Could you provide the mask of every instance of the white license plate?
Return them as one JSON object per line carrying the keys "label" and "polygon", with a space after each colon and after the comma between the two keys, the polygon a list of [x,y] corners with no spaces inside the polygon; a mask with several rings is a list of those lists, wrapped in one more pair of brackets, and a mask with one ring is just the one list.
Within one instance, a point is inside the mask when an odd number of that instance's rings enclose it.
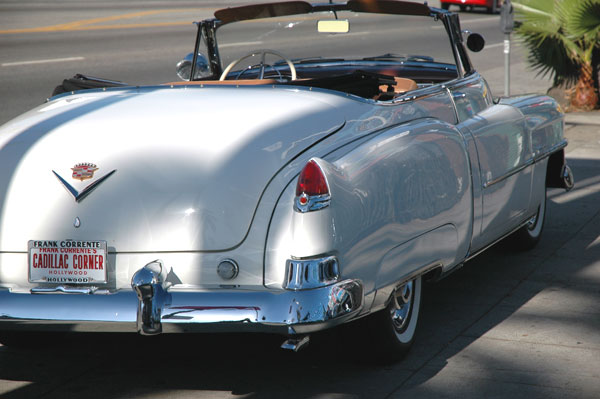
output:
{"label": "white license plate", "polygon": [[79,284],[97,284],[106,282],[107,256],[107,241],[47,240],[32,240],[28,242],[29,262],[29,281],[36,283]]}

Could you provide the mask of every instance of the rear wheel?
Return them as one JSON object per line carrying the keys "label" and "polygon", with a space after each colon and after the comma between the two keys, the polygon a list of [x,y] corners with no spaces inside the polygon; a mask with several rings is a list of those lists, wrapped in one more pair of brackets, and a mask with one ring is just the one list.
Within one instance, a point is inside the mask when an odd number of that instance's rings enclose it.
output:
{"label": "rear wheel", "polygon": [[422,280],[420,276],[397,288],[390,298],[390,302],[386,308],[358,322],[358,325],[351,325],[354,337],[358,333],[357,341],[362,344],[363,354],[366,359],[380,363],[388,364],[399,360],[405,356],[413,343],[417,326],[422,294]]}

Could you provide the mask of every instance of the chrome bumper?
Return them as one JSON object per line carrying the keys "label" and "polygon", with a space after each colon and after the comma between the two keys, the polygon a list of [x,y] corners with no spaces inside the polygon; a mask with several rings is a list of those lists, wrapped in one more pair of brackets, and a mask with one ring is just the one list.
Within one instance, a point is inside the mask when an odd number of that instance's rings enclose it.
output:
{"label": "chrome bumper", "polygon": [[176,286],[165,288],[159,274],[146,267],[137,272],[132,282],[133,289],[91,294],[57,292],[19,293],[6,289],[0,289],[0,330],[30,330],[100,332],[138,332],[142,334],[189,332],[267,332],[287,335],[304,334],[332,327],[356,316],[362,308],[364,299],[363,288],[359,281],[347,280],[324,287],[300,291],[282,290],[268,290],[263,287],[259,290],[227,289],[184,291]]}

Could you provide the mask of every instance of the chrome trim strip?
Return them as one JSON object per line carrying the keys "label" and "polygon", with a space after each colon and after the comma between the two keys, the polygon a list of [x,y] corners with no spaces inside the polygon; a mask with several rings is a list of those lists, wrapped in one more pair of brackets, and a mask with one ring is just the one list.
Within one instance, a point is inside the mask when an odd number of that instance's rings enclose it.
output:
{"label": "chrome trim strip", "polygon": [[528,160],[522,165],[515,168],[506,173],[506,174],[495,179],[493,179],[483,184],[483,188],[487,188],[504,180],[520,172],[526,168],[532,165],[549,156],[553,153],[562,149],[566,147],[569,142],[565,139],[557,144],[553,146],[548,150]]}
{"label": "chrome trim strip", "polygon": [[[455,122],[456,124],[460,123],[460,120],[456,103],[453,95],[449,87],[447,86],[443,86],[445,89],[452,104],[453,109],[455,117]],[[461,134],[463,134],[462,132],[461,130]]]}
{"label": "chrome trim strip", "polygon": [[565,148],[568,144],[568,140],[564,139],[561,142],[553,146],[549,149],[543,153],[538,154],[533,161],[537,162],[542,159],[545,158],[558,151]]}
{"label": "chrome trim strip", "polygon": [[[535,217],[535,214],[528,217],[521,223],[519,225],[491,243],[476,251],[472,253],[467,254],[465,258],[462,263],[464,263],[472,259],[478,255],[485,251],[512,234],[529,223],[532,218]],[[450,269],[453,270],[455,269]]]}
{"label": "chrome trim strip", "polygon": [[[330,204],[331,199],[331,195],[329,194],[318,195],[310,196],[305,193],[300,194],[302,195],[296,197],[294,203],[294,210],[301,213],[305,213],[322,209],[328,207]],[[306,201],[304,204],[300,201],[302,200]]]}
{"label": "chrome trim strip", "polygon": [[69,294],[93,294],[99,288],[95,287],[91,287],[81,288],[61,286],[49,288],[33,288],[29,291],[33,294],[42,294],[55,293],[59,292]]}
{"label": "chrome trim strip", "polygon": [[379,102],[379,105],[386,106],[390,106],[409,101],[416,101],[427,98],[442,94],[446,91],[445,85],[446,83],[442,84],[437,84],[433,86],[425,87],[414,90],[407,93],[399,96],[389,101],[385,101]]}
{"label": "chrome trim strip", "polygon": [[504,175],[499,177],[495,179],[493,179],[483,184],[483,188],[487,188],[504,180],[505,180],[518,173],[535,163],[535,160],[532,158],[528,160],[522,165],[512,169]]}

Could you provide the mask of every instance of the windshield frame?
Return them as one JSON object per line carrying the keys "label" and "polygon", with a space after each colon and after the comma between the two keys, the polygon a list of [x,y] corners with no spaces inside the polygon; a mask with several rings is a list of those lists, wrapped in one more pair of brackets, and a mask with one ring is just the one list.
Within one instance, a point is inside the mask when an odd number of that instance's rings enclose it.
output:
{"label": "windshield frame", "polygon": [[425,4],[396,0],[351,0],[341,3],[319,3],[313,4],[303,1],[296,1],[272,3],[262,3],[221,9],[214,12],[215,18],[206,19],[196,23],[198,27],[193,56],[191,76],[195,76],[196,63],[202,40],[204,40],[208,52],[207,56],[212,72],[210,79],[217,79],[222,74],[223,70],[216,38],[217,31],[220,27],[231,23],[255,19],[274,18],[289,15],[299,15],[327,11],[334,13],[341,11],[347,11],[396,15],[428,16],[436,20],[441,20],[448,35],[459,78],[466,76],[474,71],[463,43],[459,19],[457,14],[446,10],[429,7]]}

